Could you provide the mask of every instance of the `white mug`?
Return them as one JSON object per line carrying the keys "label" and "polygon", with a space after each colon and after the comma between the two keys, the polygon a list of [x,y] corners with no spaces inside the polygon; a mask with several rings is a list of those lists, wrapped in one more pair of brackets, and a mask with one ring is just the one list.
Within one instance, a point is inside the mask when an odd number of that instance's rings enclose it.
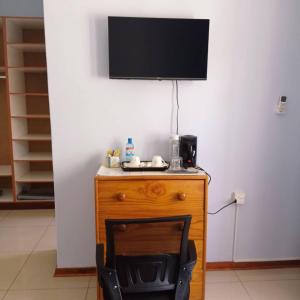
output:
{"label": "white mug", "polygon": [[164,164],[165,163],[162,157],[158,155],[154,155],[156,156],[153,156],[152,161],[152,167],[162,167]]}
{"label": "white mug", "polygon": [[130,166],[133,167],[139,167],[141,162],[140,161],[140,157],[138,156],[133,156],[130,161]]}

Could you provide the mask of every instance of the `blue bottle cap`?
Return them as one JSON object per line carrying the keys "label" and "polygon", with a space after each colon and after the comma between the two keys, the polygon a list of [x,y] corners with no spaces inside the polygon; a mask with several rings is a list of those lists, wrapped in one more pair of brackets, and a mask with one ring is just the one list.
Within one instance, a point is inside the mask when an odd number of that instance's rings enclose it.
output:
{"label": "blue bottle cap", "polygon": [[132,144],[132,138],[128,138],[128,144]]}

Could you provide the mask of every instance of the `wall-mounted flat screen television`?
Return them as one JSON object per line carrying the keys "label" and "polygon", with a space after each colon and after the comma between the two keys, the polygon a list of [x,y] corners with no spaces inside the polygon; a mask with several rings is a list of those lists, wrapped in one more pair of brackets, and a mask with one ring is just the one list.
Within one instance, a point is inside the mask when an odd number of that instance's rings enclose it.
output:
{"label": "wall-mounted flat screen television", "polygon": [[205,19],[191,19],[157,18],[119,17],[111,16],[108,19],[109,55],[109,77],[115,79],[158,79],[181,80],[203,80],[207,79],[208,43],[209,37],[209,20]]}

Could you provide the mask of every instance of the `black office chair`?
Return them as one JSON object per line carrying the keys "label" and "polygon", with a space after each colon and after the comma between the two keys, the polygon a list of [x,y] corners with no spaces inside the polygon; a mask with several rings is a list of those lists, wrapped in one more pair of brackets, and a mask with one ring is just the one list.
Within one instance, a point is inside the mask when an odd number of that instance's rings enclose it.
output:
{"label": "black office chair", "polygon": [[96,250],[96,256],[98,276],[98,282],[103,289],[104,300],[188,300],[190,290],[189,283],[191,279],[192,271],[196,263],[197,258],[194,241],[188,241],[188,236],[191,219],[191,216],[182,216],[147,219],[115,220],[106,220],[106,263],[104,266],[104,244],[98,244]]}

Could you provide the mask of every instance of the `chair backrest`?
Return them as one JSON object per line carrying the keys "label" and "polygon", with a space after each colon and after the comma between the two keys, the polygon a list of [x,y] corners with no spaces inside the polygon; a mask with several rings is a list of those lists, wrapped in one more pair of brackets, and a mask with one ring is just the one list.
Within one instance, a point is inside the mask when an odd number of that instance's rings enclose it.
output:
{"label": "chair backrest", "polygon": [[106,266],[113,269],[116,269],[122,292],[127,293],[148,292],[174,290],[177,282],[179,268],[185,261],[187,257],[188,239],[188,235],[191,219],[190,215],[181,216],[158,218],[115,220],[106,220]]}

